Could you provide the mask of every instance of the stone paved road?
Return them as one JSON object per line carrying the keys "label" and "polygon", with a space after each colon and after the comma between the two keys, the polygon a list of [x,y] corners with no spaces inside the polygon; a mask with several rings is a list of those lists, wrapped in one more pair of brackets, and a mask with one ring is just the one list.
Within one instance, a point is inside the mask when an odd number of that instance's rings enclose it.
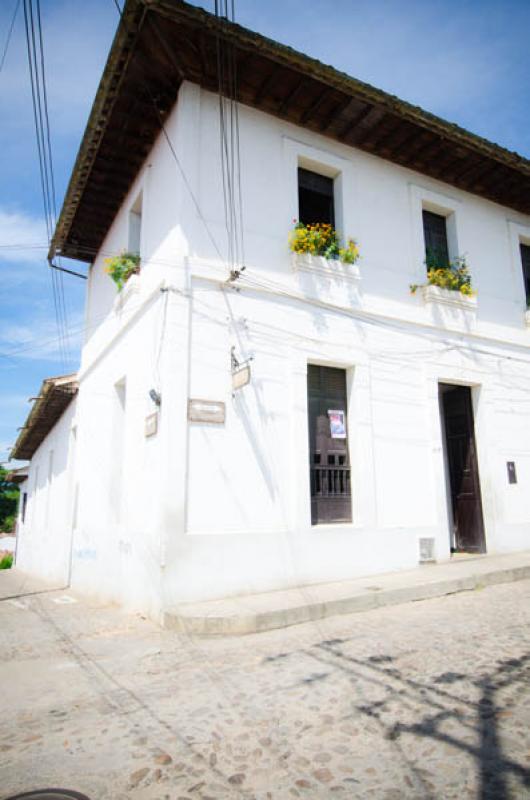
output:
{"label": "stone paved road", "polygon": [[84,792],[93,800],[190,800],[226,798],[286,800],[293,798],[374,798],[382,800],[444,798],[530,798],[530,582],[526,581],[459,595],[368,612],[237,639],[199,640],[158,630],[147,620],[83,601],[62,602],[64,591],[0,602],[0,684],[3,690],[0,720],[0,798],[37,787],[58,786]]}

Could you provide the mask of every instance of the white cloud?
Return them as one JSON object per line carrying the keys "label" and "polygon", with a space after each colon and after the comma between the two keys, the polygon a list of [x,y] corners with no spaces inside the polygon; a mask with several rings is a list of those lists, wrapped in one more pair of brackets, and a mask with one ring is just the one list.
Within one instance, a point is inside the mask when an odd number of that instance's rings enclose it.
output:
{"label": "white cloud", "polygon": [[43,219],[20,212],[11,212],[0,208],[0,261],[11,263],[33,263],[45,259],[47,252],[47,238],[45,225]]}
{"label": "white cloud", "polygon": [[67,359],[67,368],[77,368],[83,327],[83,319],[81,314],[75,314],[68,317],[68,333],[65,339],[59,335],[57,324],[54,318],[45,317],[34,319],[28,324],[18,324],[14,322],[5,322],[0,325],[0,351],[4,357],[2,360],[7,363],[22,360],[31,360],[62,361],[64,351]]}

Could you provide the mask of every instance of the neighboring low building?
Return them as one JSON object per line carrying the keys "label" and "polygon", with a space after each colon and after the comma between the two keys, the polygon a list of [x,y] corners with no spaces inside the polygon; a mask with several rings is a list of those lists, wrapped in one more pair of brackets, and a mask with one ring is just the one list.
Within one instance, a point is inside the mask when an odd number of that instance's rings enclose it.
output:
{"label": "neighboring low building", "polygon": [[45,379],[11,453],[12,458],[30,461],[29,466],[21,471],[20,500],[16,531],[17,537],[16,564],[28,572],[38,575],[46,579],[66,585],[70,577],[75,487],[73,481],[75,462],[75,402],[78,386],[75,374]]}
{"label": "neighboring low building", "polygon": [[[31,458],[27,520],[21,528],[18,565],[36,573],[71,579],[73,587],[158,615],[180,602],[284,588],[412,567],[423,561],[449,559],[451,551],[498,552],[521,550],[530,546],[530,265],[530,161],[291,50],[177,0],[127,0],[69,185],[51,253],[89,262],[85,339],[78,377],[79,393],[47,432],[30,419],[13,455]],[[358,242],[362,259],[354,264],[289,252],[293,221],[329,223]],[[465,256],[476,295],[427,284],[426,264],[434,252],[443,265]],[[140,254],[141,268],[117,295],[105,261],[125,250]],[[238,103],[219,99],[219,82],[237,73]],[[227,153],[220,157],[219,140],[230,124]]]}

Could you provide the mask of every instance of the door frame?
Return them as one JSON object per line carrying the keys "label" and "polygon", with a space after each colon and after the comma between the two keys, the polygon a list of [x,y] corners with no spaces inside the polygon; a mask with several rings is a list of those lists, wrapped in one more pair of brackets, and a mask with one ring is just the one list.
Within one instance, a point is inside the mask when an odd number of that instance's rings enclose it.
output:
{"label": "door frame", "polygon": [[[292,484],[294,488],[291,497],[291,510],[294,529],[322,533],[342,529],[350,529],[363,527],[361,503],[361,496],[365,491],[362,485],[364,480],[363,476],[359,474],[359,445],[355,441],[360,402],[364,403],[363,391],[359,384],[359,379],[365,365],[323,357],[318,353],[306,353],[293,359],[291,365],[293,406],[296,410],[293,421],[292,434],[292,444],[294,456],[292,460]],[[348,429],[348,451],[351,473],[352,523],[324,523],[315,525],[311,524],[311,499],[309,465],[310,461],[307,374],[309,365],[343,369],[346,373],[347,423]]]}
{"label": "door frame", "polygon": [[494,519],[494,509],[490,507],[490,497],[484,488],[487,484],[489,473],[487,458],[488,445],[487,440],[487,423],[488,409],[485,399],[489,392],[489,387],[485,381],[485,375],[474,369],[466,369],[467,380],[462,378],[462,369],[455,368],[454,373],[450,368],[442,372],[434,368],[430,374],[429,389],[430,405],[432,414],[433,452],[439,453],[434,465],[435,492],[437,515],[439,522],[439,538],[438,542],[440,557],[449,559],[452,555],[451,550],[453,543],[453,525],[451,492],[446,451],[446,444],[443,417],[443,408],[440,401],[439,384],[447,384],[470,389],[476,457],[480,489],[484,534],[484,554],[490,549],[490,536]]}
{"label": "door frame", "polygon": [[[443,447],[446,484],[448,515],[450,522],[450,541],[451,553],[461,552],[482,554],[486,552],[486,538],[482,497],[482,488],[481,475],[476,442],[475,418],[476,392],[474,397],[472,387],[461,384],[450,384],[438,382],[440,415],[443,438]],[[451,476],[450,447],[447,436],[447,405],[445,401],[453,391],[460,395],[467,422],[465,436],[470,450],[473,454],[472,461],[471,480],[474,487],[472,496],[474,501],[473,524],[460,530],[458,540],[456,536],[454,511],[453,506],[454,500]],[[468,538],[467,544],[463,545],[462,540]],[[442,391],[442,387],[446,387],[446,391]],[[461,545],[457,552],[457,544]]]}

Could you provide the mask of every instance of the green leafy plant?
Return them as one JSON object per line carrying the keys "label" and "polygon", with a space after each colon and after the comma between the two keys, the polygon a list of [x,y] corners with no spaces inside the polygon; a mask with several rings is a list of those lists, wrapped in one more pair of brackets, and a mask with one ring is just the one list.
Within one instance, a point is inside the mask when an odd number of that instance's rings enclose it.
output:
{"label": "green leafy plant", "polygon": [[117,256],[105,259],[106,267],[106,271],[115,283],[117,287],[118,292],[122,290],[127,280],[134,274],[140,273],[140,254],[124,251]]}
{"label": "green leafy plant", "polygon": [[15,514],[5,517],[3,525],[3,532],[10,533],[14,531],[16,520],[16,516]]}
{"label": "green leafy plant", "polygon": [[0,570],[6,569],[10,569],[12,567],[13,561],[13,555],[9,553],[9,554],[4,555],[0,561]]}
{"label": "green leafy plant", "polygon": [[432,285],[440,288],[458,292],[467,297],[472,297],[477,293],[472,289],[470,272],[464,256],[460,256],[448,263],[437,254],[432,251],[427,251],[426,263],[427,269],[427,284],[410,284],[410,290],[413,295],[422,285]]}
{"label": "green leafy plant", "polygon": [[340,238],[338,233],[329,223],[314,223],[306,225],[300,222],[296,222],[295,226],[289,237],[289,246],[293,253],[304,254],[339,260],[345,263],[352,264],[358,260],[360,254],[356,241],[350,237],[345,247],[340,247]]}
{"label": "green leafy plant", "polygon": [[19,495],[19,489],[17,485],[7,481],[7,472],[4,467],[0,467],[0,531],[6,532],[10,532],[14,526],[14,522],[16,517]]}

